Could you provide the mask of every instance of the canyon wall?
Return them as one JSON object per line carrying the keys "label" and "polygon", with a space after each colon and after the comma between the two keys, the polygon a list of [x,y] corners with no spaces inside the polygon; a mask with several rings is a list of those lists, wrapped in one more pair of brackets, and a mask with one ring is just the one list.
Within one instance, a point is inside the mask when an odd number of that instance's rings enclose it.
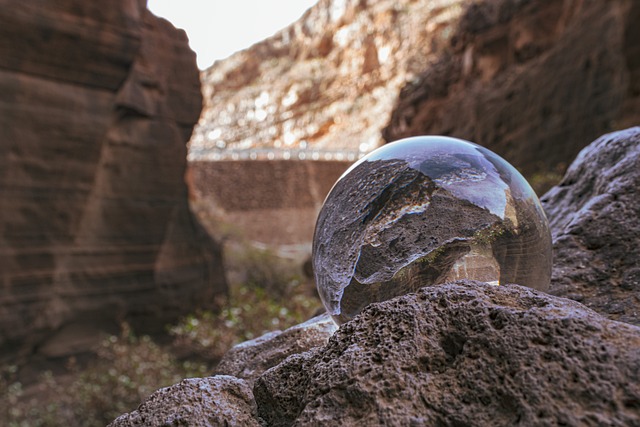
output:
{"label": "canyon wall", "polygon": [[145,0],[118,0],[107,5],[79,0],[25,2],[0,0],[0,217],[0,359],[36,353],[46,357],[57,357],[88,349],[100,336],[101,331],[116,332],[120,321],[127,321],[142,332],[164,331],[165,323],[198,306],[212,306],[214,296],[226,292],[219,246],[205,234],[189,210],[185,179],[187,143],[200,113],[202,102],[198,69],[185,33],[147,11]]}
{"label": "canyon wall", "polygon": [[530,178],[541,171],[561,172],[586,144],[600,135],[613,129],[621,129],[640,123],[640,31],[636,24],[640,18],[640,4],[636,1],[593,1],[499,0],[473,3],[462,16],[451,39],[449,49],[402,90],[384,134],[387,141],[418,134],[446,134],[474,141],[499,153]]}
{"label": "canyon wall", "polygon": [[466,138],[493,149],[523,171],[527,177],[546,181],[536,186],[540,194],[561,177],[565,167],[586,144],[603,133],[640,123],[640,32],[635,24],[640,18],[640,3],[629,0],[554,1],[548,0],[399,0],[321,0],[297,21],[270,38],[213,65],[202,74],[205,108],[191,141],[191,159],[202,159],[225,148],[244,149],[254,148],[338,150],[367,152],[383,143],[411,135],[442,134]]}
{"label": "canyon wall", "polygon": [[270,38],[213,65],[202,74],[205,103],[203,114],[191,140],[191,159],[205,159],[210,153],[223,148],[241,149],[271,147],[282,149],[299,147],[325,150],[368,151],[383,143],[380,130],[387,122],[401,88],[407,80],[424,69],[435,52],[429,46],[439,42],[461,10],[461,0],[439,0],[435,1],[395,0],[366,1],[358,0],[321,0],[297,21]]}

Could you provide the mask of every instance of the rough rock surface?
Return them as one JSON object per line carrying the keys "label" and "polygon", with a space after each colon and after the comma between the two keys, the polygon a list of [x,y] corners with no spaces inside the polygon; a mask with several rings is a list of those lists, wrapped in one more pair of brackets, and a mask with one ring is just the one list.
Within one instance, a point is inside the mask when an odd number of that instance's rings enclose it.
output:
{"label": "rough rock surface", "polygon": [[199,73],[185,33],[147,11],[143,0],[118,0],[106,6],[81,0],[36,3],[0,0],[0,225],[0,357],[37,351],[45,356],[56,357],[87,349],[99,337],[98,330],[115,331],[119,322],[127,319],[140,331],[163,330],[166,321],[195,306],[210,303],[214,295],[225,291],[218,246],[205,236],[189,211],[185,181],[186,145],[201,110]]}
{"label": "rough rock surface", "polygon": [[177,384],[157,391],[150,396],[133,412],[121,415],[108,426],[113,427],[126,427],[143,426],[147,427],[180,426],[202,427],[217,426],[259,426],[256,416],[256,407],[251,389],[245,381],[229,376],[215,376],[213,377],[186,379]]}
{"label": "rough rock surface", "polygon": [[441,55],[412,82],[403,89],[384,134],[387,141],[418,134],[445,134],[470,140],[495,151],[517,167],[528,178],[546,172],[555,172],[566,167],[586,144],[606,132],[635,125],[640,121],[640,31],[635,23],[640,19],[640,4],[636,1],[602,1],[491,0],[471,2],[457,25],[451,38],[450,51]]}
{"label": "rough rock surface", "polygon": [[325,345],[330,337],[337,329],[336,325],[328,314],[324,314],[308,321],[285,330],[271,332],[260,337],[237,345],[228,351],[215,369],[215,374],[231,375],[245,380],[252,385],[255,380],[266,370],[278,364],[291,355],[301,353],[316,347]]}
{"label": "rough rock surface", "polygon": [[560,184],[549,191],[541,200],[549,218],[553,236],[555,257],[551,288],[551,293],[576,300],[613,319],[640,325],[640,171],[639,167],[640,151],[640,126],[602,136],[583,150],[569,169]]}
{"label": "rough rock surface", "polygon": [[640,421],[640,328],[606,319],[578,303],[514,285],[494,286],[478,282],[462,282],[420,289],[417,293],[371,305],[352,321],[345,324],[333,335],[327,346],[291,357],[259,378],[254,388],[259,416],[272,426],[301,425],[570,425],[638,425]]}
{"label": "rough rock surface", "polygon": [[[416,293],[369,306],[360,316],[342,326],[324,346],[293,355],[260,375],[253,388],[260,418],[268,425],[640,425],[640,327],[605,318],[577,302],[513,285],[496,287],[476,282],[462,282],[421,289]],[[640,231],[638,197],[640,182],[636,159],[640,158],[640,127],[603,136],[580,153],[561,183],[542,198],[553,232],[556,257],[551,290],[554,294],[576,299],[613,319],[638,324],[638,292],[637,263]],[[281,335],[277,333],[235,350],[240,364],[228,363],[228,371],[248,376],[262,363],[260,349]]]}

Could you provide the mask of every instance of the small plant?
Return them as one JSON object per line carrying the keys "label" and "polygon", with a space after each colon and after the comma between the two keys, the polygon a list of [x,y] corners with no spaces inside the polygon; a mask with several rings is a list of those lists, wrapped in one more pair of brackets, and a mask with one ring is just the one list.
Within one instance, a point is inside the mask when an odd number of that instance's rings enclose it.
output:
{"label": "small plant", "polygon": [[492,243],[506,232],[505,226],[500,223],[496,223],[487,228],[481,228],[476,231],[473,236],[473,241],[479,244],[483,244],[488,245]]}
{"label": "small plant", "polygon": [[314,296],[309,296],[304,286],[295,280],[287,285],[288,295],[280,296],[263,288],[247,284],[231,287],[228,307],[224,309],[218,314],[206,311],[187,316],[177,325],[171,328],[170,332],[174,337],[175,352],[184,355],[195,356],[210,363],[217,363],[231,346],[246,340],[252,339],[272,330],[284,329],[306,320],[313,316],[321,307],[320,301]]}
{"label": "small plant", "polygon": [[537,172],[531,175],[528,179],[532,187],[538,196],[540,197],[546,193],[550,189],[561,181],[563,177],[567,167],[565,163],[560,163],[549,169],[542,168]]}

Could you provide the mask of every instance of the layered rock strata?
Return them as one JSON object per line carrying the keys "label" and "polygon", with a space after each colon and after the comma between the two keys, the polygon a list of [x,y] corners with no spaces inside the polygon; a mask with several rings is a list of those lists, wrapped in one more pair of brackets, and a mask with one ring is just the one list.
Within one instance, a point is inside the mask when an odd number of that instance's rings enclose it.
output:
{"label": "layered rock strata", "polygon": [[185,33],[147,11],[144,1],[120,0],[108,6],[77,0],[33,3],[1,0],[0,13],[0,169],[0,357],[36,352],[52,358],[87,349],[106,330],[112,332],[122,320],[131,321],[139,330],[160,331],[166,322],[198,305],[211,305],[215,295],[225,291],[218,246],[205,235],[189,211],[185,181],[186,144],[201,110],[199,75]]}
{"label": "layered rock strata", "polygon": [[549,183],[559,177],[581,148],[603,133],[637,124],[640,119],[640,35],[636,22],[640,19],[640,3],[629,0],[596,1],[494,0],[405,0],[399,1],[321,0],[295,23],[270,38],[213,65],[202,74],[206,107],[191,141],[191,158],[201,159],[224,148],[242,150],[253,148],[368,151],[380,144],[412,135],[443,134],[467,139],[492,149],[520,169],[528,179],[535,176],[537,189],[548,189]]}

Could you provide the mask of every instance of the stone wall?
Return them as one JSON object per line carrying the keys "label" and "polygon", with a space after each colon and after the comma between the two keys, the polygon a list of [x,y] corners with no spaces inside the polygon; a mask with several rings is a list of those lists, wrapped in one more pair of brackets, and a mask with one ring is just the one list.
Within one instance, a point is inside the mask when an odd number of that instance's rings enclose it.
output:
{"label": "stone wall", "polygon": [[190,180],[192,184],[192,193],[195,200],[206,204],[210,212],[218,212],[225,220],[239,229],[245,238],[271,245],[290,245],[301,244],[310,246],[317,216],[324,199],[335,182],[351,163],[343,161],[305,161],[275,160],[271,161],[198,161],[190,162]]}

